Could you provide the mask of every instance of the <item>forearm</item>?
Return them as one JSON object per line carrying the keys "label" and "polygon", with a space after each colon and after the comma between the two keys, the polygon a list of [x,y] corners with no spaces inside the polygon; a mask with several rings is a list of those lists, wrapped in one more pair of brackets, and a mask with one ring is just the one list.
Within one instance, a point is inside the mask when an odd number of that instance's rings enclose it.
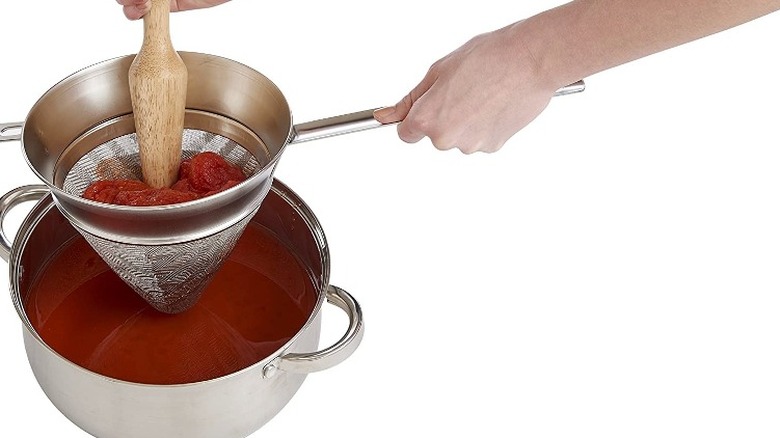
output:
{"label": "forearm", "polygon": [[526,47],[537,62],[540,73],[549,79],[551,87],[558,87],[607,69],[739,25],[780,9],[780,0],[575,0],[557,8],[551,9],[515,25]]}

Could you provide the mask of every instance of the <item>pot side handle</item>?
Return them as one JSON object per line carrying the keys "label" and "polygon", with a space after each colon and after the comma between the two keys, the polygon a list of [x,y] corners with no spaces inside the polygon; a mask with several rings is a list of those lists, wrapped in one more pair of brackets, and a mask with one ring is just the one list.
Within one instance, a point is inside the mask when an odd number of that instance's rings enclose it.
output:
{"label": "pot side handle", "polygon": [[50,193],[47,186],[43,185],[27,185],[11,190],[0,198],[0,257],[7,262],[9,259],[12,243],[8,239],[3,226],[8,212],[20,204],[27,201],[36,201]]}
{"label": "pot side handle", "polygon": [[[384,126],[394,125],[399,122],[384,124],[374,118],[374,111],[381,108],[376,108],[317,120],[294,125],[289,141],[290,144],[299,143],[376,128]],[[585,90],[585,84],[583,80],[578,81],[558,89],[552,96],[563,96],[578,93]]]}
{"label": "pot side handle", "polygon": [[343,310],[349,318],[349,325],[346,333],[333,345],[320,351],[312,353],[292,353],[286,354],[270,362],[263,370],[263,376],[270,379],[280,370],[292,373],[303,374],[325,370],[340,363],[351,355],[355,351],[362,339],[364,332],[364,326],[361,308],[355,299],[343,289],[330,285],[326,291],[327,301]]}
{"label": "pot side handle", "polygon": [[5,141],[16,141],[21,140],[21,131],[24,124],[20,122],[18,123],[0,123],[0,142]]}

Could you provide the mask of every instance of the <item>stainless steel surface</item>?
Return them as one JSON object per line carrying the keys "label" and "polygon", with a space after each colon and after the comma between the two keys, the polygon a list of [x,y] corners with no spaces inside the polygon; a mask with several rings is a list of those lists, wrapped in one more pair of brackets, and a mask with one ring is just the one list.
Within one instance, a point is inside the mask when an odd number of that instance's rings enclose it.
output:
{"label": "stainless steel surface", "polygon": [[[330,268],[327,242],[319,222],[303,201],[287,187],[276,180],[261,210],[251,220],[270,230],[295,254],[310,273],[318,294],[316,304],[308,320],[295,336],[276,353],[243,370],[217,379],[185,385],[144,385],[107,378],[75,365],[48,347],[31,325],[23,306],[35,277],[44,267],[51,252],[79,234],[55,208],[52,197],[46,197],[35,205],[19,229],[9,257],[12,300],[22,322],[25,346],[34,375],[51,401],[67,418],[92,435],[104,438],[120,437],[125,438],[204,438],[209,437],[242,438],[257,430],[283,408],[302,384],[308,372],[326,368],[345,358],[354,351],[361,339],[364,327],[359,307],[352,297],[341,289],[328,285]],[[346,335],[332,347],[315,354],[319,340],[323,305],[326,298],[347,310],[351,322]],[[311,365],[301,373],[281,367],[270,373],[266,372],[268,363],[281,362],[295,355],[309,357]],[[19,189],[20,197],[27,189]]]}
{"label": "stainless steel surface", "polygon": [[581,92],[585,90],[585,84],[583,80],[578,81],[563,87],[557,90],[554,94],[554,96],[563,96]]}
{"label": "stainless steel surface", "polygon": [[324,370],[340,363],[354,352],[362,339],[364,331],[362,312],[359,304],[345,291],[333,285],[328,287],[327,296],[327,301],[342,309],[349,316],[349,326],[344,336],[333,345],[320,351],[312,353],[290,353],[280,357],[266,366],[265,375],[270,367],[293,373],[310,373]]}
{"label": "stainless steel surface", "polygon": [[24,202],[38,200],[49,193],[47,187],[42,185],[31,185],[20,187],[11,191],[0,197],[0,257],[7,262],[11,251],[12,244],[5,231],[4,225],[7,214],[15,207]]}
{"label": "stainless steel surface", "polygon": [[0,141],[4,141],[21,140],[21,131],[24,124],[20,122],[15,123],[0,123]]}
{"label": "stainless steel surface", "polygon": [[188,310],[195,305],[212,278],[234,247],[252,216],[248,216],[238,222],[210,236],[194,240],[167,245],[138,245],[114,242],[80,230],[82,236],[120,278],[148,303],[160,312],[174,314]]}
{"label": "stainless steel surface", "polygon": [[291,138],[290,143],[299,143],[309,141],[376,128],[384,126],[372,116],[375,109],[371,109],[348,114],[298,124],[293,127],[293,132]]}

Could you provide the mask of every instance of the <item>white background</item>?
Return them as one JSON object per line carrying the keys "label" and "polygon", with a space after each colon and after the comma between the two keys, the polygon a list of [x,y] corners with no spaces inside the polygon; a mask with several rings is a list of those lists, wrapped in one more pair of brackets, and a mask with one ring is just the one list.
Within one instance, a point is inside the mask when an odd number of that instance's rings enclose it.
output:
{"label": "white background", "polygon": [[[399,141],[392,127],[289,147],[278,168],[277,177],[292,187],[318,215],[331,245],[333,283],[350,291],[363,305],[367,329],[363,343],[353,356],[335,368],[311,376],[286,408],[252,437],[317,434],[346,437],[444,436],[602,437],[775,437],[780,435],[780,135],[780,54],[780,14],[587,78],[587,92],[554,100],[545,112],[497,153],[472,155],[437,151],[427,139],[412,146]],[[176,49],[217,54],[248,64],[273,79],[286,95],[298,122],[394,103],[422,78],[429,65],[473,36],[556,5],[558,1],[512,2],[488,0],[466,3],[400,0],[390,3],[238,0],[215,9],[174,15],[171,26]],[[102,60],[138,51],[142,24],[127,21],[113,0],[70,1],[3,1],[0,5],[0,122],[20,121],[45,90],[76,70]],[[0,304],[0,416],[0,436],[87,437],[54,408],[33,379],[22,344],[22,329],[10,300]],[[18,143],[0,144],[0,193],[37,180],[26,165]],[[328,307],[322,345],[329,344],[344,332],[344,317]]]}

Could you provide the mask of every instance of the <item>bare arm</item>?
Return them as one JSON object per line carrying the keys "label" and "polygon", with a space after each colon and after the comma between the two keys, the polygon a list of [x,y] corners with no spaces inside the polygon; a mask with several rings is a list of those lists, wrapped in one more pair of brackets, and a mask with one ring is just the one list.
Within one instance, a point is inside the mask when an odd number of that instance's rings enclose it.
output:
{"label": "bare arm", "polygon": [[421,82],[395,106],[376,112],[376,118],[385,123],[399,121],[398,132],[401,139],[413,143],[427,136],[438,149],[457,148],[466,153],[478,151],[492,152],[500,149],[509,138],[529,123],[544,110],[556,89],[609,68],[739,25],[780,9],[780,0],[575,0],[498,30],[478,36],[435,63]]}
{"label": "bare arm", "polygon": [[543,73],[556,81],[557,85],[561,86],[596,73],[745,23],[780,9],[779,0],[575,0],[559,7],[549,10],[531,18],[518,31]]}

